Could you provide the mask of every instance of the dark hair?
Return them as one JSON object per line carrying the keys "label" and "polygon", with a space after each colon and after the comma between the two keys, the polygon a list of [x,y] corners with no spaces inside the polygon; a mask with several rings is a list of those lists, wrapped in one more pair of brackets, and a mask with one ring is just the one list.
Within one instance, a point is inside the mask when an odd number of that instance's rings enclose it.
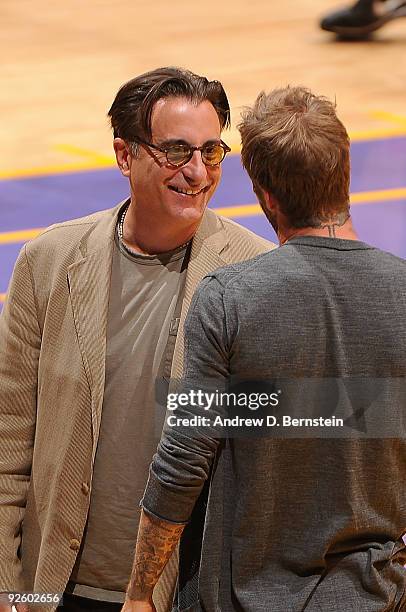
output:
{"label": "dark hair", "polygon": [[278,200],[281,209],[293,227],[317,226],[321,222],[349,210],[349,182],[350,178],[349,139],[345,128],[336,115],[334,104],[324,97],[315,95],[304,87],[287,87],[274,90],[270,93],[260,93],[253,107],[245,109],[239,127],[242,140],[242,161],[255,187],[259,186]]}
{"label": "dark hair", "polygon": [[130,143],[136,143],[138,138],[151,139],[151,119],[154,106],[158,100],[168,97],[183,97],[198,104],[206,100],[212,104],[219,118],[221,130],[230,126],[230,110],[228,100],[222,85],[219,81],[210,81],[206,78],[184,69],[173,67],[163,67],[143,74],[127,82],[120,88],[108,113],[113,131],[114,137],[120,137]]}

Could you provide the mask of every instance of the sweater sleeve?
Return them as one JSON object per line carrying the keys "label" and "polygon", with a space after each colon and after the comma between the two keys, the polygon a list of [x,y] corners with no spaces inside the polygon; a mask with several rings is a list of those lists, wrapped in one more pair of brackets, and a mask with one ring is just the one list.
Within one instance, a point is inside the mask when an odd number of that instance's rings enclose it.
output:
{"label": "sweater sleeve", "polygon": [[141,506],[148,512],[169,522],[187,523],[205,481],[208,477],[222,434],[220,429],[214,426],[215,420],[223,412],[217,398],[226,387],[229,374],[229,352],[223,296],[224,290],[220,282],[212,275],[203,279],[194,296],[185,324],[185,368],[184,375],[178,394],[169,394],[172,409],[167,410],[163,435],[151,465],[149,478]]}

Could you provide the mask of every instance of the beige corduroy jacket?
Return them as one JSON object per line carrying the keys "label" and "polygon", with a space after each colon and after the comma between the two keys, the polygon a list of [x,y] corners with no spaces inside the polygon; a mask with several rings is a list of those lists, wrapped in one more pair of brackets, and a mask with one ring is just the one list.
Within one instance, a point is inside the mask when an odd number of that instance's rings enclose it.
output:
{"label": "beige corduroy jacket", "polygon": [[[100,426],[105,374],[106,328],[114,234],[119,207],[51,227],[23,248],[17,261],[0,321],[0,591],[31,591],[45,593],[63,592],[71,573],[86,524],[92,481],[92,470]],[[185,293],[172,367],[172,379],[181,377],[183,358],[183,323],[197,284],[210,271],[230,263],[248,259],[270,249],[273,245],[228,219],[220,217],[207,210],[194,239],[186,278]],[[54,610],[56,606],[40,606],[34,610]]]}

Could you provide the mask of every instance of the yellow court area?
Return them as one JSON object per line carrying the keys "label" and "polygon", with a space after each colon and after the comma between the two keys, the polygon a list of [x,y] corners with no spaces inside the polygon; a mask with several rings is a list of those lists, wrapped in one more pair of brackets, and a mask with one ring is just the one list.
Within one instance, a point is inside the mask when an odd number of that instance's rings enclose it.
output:
{"label": "yellow court area", "polygon": [[[145,2],[101,0],[54,2],[47,0],[2,0],[0,7],[0,52],[2,59],[0,78],[1,136],[0,179],[110,166],[112,162],[111,138],[106,118],[106,113],[118,87],[132,76],[161,65],[180,65],[222,81],[229,95],[235,125],[242,105],[252,102],[259,91],[288,83],[302,84],[337,100],[340,116],[355,138],[375,138],[380,136],[406,134],[406,95],[405,91],[406,21],[400,20],[388,25],[376,34],[373,42],[337,43],[317,26],[318,18],[337,4],[340,0],[298,0],[289,3],[272,0],[225,0],[221,3],[211,0],[201,3],[180,0]],[[239,147],[238,133],[234,130],[226,137],[234,149]]]}

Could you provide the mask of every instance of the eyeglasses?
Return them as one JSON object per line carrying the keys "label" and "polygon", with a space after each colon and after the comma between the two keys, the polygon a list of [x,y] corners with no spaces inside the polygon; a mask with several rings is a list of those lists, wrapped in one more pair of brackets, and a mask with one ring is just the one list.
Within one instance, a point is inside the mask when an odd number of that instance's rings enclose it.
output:
{"label": "eyeglasses", "polygon": [[179,167],[185,165],[190,161],[195,151],[200,151],[203,163],[209,166],[214,166],[220,164],[223,160],[226,154],[232,150],[223,141],[212,143],[207,143],[199,147],[194,147],[186,143],[175,144],[164,147],[160,147],[137,138],[137,142],[155,150],[165,153],[167,162],[170,166]]}

